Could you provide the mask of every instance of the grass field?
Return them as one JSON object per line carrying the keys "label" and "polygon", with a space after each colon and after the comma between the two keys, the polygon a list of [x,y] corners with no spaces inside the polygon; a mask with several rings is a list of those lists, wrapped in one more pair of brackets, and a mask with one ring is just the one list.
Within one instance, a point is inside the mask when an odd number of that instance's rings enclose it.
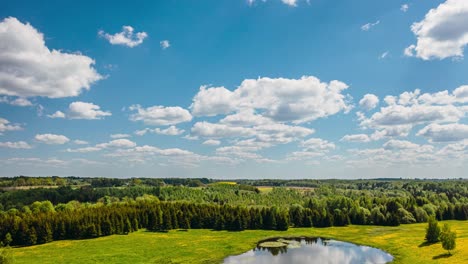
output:
{"label": "grass field", "polygon": [[270,237],[283,236],[320,236],[377,247],[391,253],[395,258],[394,263],[409,263],[413,264],[424,263],[468,263],[468,221],[443,221],[450,224],[453,230],[457,231],[457,247],[452,256],[448,256],[439,243],[431,245],[423,245],[426,224],[402,225],[398,227],[358,226],[323,228],[305,228],[291,229],[287,231],[274,231],[252,230],[237,232],[201,230],[178,231],[174,230],[167,233],[154,233],[143,231],[135,232],[128,235],[117,235],[87,240],[59,241],[37,246],[17,248],[12,249],[15,259],[15,263],[65,263],[69,264],[78,263],[183,263],[221,263],[226,256],[240,254],[253,248],[259,240]]}

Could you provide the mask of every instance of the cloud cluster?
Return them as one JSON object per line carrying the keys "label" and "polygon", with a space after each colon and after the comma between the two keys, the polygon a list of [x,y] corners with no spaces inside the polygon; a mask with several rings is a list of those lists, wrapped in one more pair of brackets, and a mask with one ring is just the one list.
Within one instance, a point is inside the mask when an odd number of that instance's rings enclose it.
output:
{"label": "cloud cluster", "polygon": [[461,120],[465,115],[468,109],[464,104],[468,101],[468,88],[465,86],[460,86],[451,92],[445,91],[434,93],[426,93],[422,94],[418,89],[412,92],[405,92],[398,96],[386,96],[384,100],[387,105],[368,117],[361,113],[359,118],[361,128],[366,129],[374,129],[375,131],[367,140],[363,135],[357,136],[347,135],[342,140],[352,141],[361,140],[361,142],[365,142],[371,139],[376,140],[386,137],[405,136],[417,125],[432,124],[425,129],[422,130],[417,134],[428,137],[434,134],[436,130],[440,130],[438,124],[447,123],[455,123]]}
{"label": "cloud cluster", "polygon": [[18,124],[11,124],[7,119],[1,118],[0,119],[0,134],[1,136],[2,132],[11,131],[15,131],[24,129]]}
{"label": "cloud cluster", "polygon": [[20,97],[13,99],[9,97],[5,96],[1,97],[0,98],[0,103],[6,103],[15,106],[25,107],[28,106],[33,106],[33,103],[27,99],[25,98]]}
{"label": "cloud cluster", "polygon": [[213,116],[232,113],[247,109],[251,109],[259,113],[264,117],[279,122],[292,122],[296,124],[305,123],[321,118],[336,114],[342,111],[347,112],[353,107],[348,103],[346,95],[342,92],[349,87],[344,83],[336,80],[329,83],[321,82],[318,78],[311,76],[305,76],[299,79],[273,78],[245,79],[235,91],[231,91],[223,87],[210,87],[202,86],[197,94],[193,99],[193,102],[190,108],[195,116]]}
{"label": "cloud cluster", "polygon": [[63,135],[51,134],[38,134],[35,136],[35,140],[42,143],[49,144],[61,145],[66,143],[70,141],[71,140],[67,137]]}
{"label": "cloud cluster", "polygon": [[23,141],[19,141],[17,142],[0,142],[0,148],[4,148],[21,149],[31,149],[32,147],[27,142]]}
{"label": "cloud cluster", "polygon": [[[79,95],[83,90],[89,90],[91,85],[97,81],[103,78],[93,67],[95,61],[89,57],[76,53],[66,53],[55,49],[51,50],[45,45],[44,36],[28,23],[24,24],[14,17],[4,18],[0,25],[0,94],[11,96],[18,96],[22,98],[39,96],[43,97],[56,98],[75,96]],[[23,100],[15,102],[18,104],[28,104]]]}
{"label": "cloud cluster", "polygon": [[111,116],[113,114],[108,111],[102,111],[99,105],[91,103],[78,101],[76,102],[72,102],[69,106],[66,114],[61,111],[57,111],[52,114],[46,116],[52,118],[59,118],[80,119],[85,119],[92,120],[101,119],[107,116]]}
{"label": "cloud cluster", "polygon": [[153,106],[152,107],[144,108],[139,105],[134,105],[129,107],[129,110],[137,112],[130,115],[130,121],[143,121],[144,124],[158,126],[173,125],[181,123],[190,121],[192,120],[192,116],[189,111],[183,108],[177,106],[175,107]]}
{"label": "cloud cluster", "polygon": [[404,53],[408,56],[415,56],[424,60],[435,59],[444,59],[450,57],[463,57],[463,52],[464,48],[468,43],[468,1],[460,0],[448,0],[435,8],[430,10],[422,21],[417,22],[412,24],[411,29],[417,38],[417,43],[411,45],[405,49]]}
{"label": "cloud cluster", "polygon": [[99,30],[98,35],[108,40],[110,44],[115,45],[121,45],[126,46],[132,48],[137,46],[143,43],[144,39],[148,37],[148,34],[145,32],[134,32],[134,28],[130,26],[123,26],[122,31],[114,34],[110,34],[103,31],[104,30]]}
{"label": "cloud cluster", "polygon": [[183,134],[185,131],[185,130],[177,128],[176,126],[170,126],[164,129],[158,128],[151,129],[149,128],[144,128],[146,129],[136,131],[135,134],[141,136],[146,134],[147,133],[151,133],[170,136],[175,136]]}

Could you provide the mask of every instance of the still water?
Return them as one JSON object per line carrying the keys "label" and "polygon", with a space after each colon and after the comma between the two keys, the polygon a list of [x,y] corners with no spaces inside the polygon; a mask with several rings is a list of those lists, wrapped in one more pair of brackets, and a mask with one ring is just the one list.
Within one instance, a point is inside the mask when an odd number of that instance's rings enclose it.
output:
{"label": "still water", "polygon": [[[264,241],[258,244],[256,248],[240,255],[227,257],[224,261],[224,264],[309,264],[313,263],[328,264],[379,264],[388,263],[394,259],[391,255],[379,249],[366,246],[362,246],[340,241],[317,238],[288,238],[286,239],[276,239]],[[263,247],[264,242],[275,242],[277,247]],[[279,245],[277,242],[284,243]]]}

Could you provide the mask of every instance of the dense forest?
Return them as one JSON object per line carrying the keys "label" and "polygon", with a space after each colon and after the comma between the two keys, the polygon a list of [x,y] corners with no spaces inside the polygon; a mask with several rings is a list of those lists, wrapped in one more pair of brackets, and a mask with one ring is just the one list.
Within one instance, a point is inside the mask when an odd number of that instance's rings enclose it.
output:
{"label": "dense forest", "polygon": [[140,178],[120,179],[64,177],[22,177],[0,178],[0,239],[3,245],[31,245],[50,242],[54,240],[90,238],[115,234],[126,234],[142,228],[156,232],[162,232],[173,229],[206,228],[216,230],[240,231],[246,229],[263,229],[286,230],[290,227],[321,227],[355,225],[395,225],[422,222],[431,217],[441,220],[455,219],[468,220],[468,180],[405,180],[399,179],[355,180],[240,180],[229,182],[207,179],[148,179]]}

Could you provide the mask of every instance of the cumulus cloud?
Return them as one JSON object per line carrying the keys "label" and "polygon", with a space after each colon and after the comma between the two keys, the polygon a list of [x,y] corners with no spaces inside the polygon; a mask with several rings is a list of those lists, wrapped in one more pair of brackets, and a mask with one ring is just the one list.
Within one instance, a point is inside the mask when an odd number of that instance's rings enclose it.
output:
{"label": "cumulus cloud", "polygon": [[114,139],[123,138],[127,138],[132,136],[128,134],[123,134],[119,133],[117,134],[111,134],[110,137]]}
{"label": "cumulus cloud", "polygon": [[164,50],[170,47],[171,46],[169,41],[167,40],[164,40],[160,41],[160,47]]}
{"label": "cumulus cloud", "polygon": [[132,48],[137,46],[143,43],[144,39],[148,37],[148,34],[145,32],[134,32],[134,28],[130,26],[123,26],[122,31],[114,34],[109,34],[101,30],[98,32],[99,36],[100,36],[108,40],[110,44],[115,45],[121,45],[126,46]]}
{"label": "cumulus cloud", "polygon": [[70,141],[71,140],[67,137],[63,135],[51,134],[38,134],[35,136],[35,140],[42,143],[49,144],[57,144],[59,145],[64,144]]}
{"label": "cumulus cloud", "polygon": [[8,97],[4,96],[5,97],[0,97],[0,103],[6,103],[15,106],[25,107],[28,106],[33,106],[33,103],[27,99],[25,98],[20,97],[18,98],[12,99]]}
{"label": "cumulus cloud", "polygon": [[78,102],[73,102],[69,105],[68,114],[67,113],[68,118],[73,119],[101,119],[106,116],[112,116],[111,112],[107,111],[104,111],[100,110],[100,106],[96,105],[92,103],[84,102],[76,101]]}
{"label": "cumulus cloud", "polygon": [[173,125],[181,123],[190,121],[192,120],[192,116],[189,111],[183,108],[177,106],[173,107],[155,106],[144,108],[139,105],[133,105],[128,108],[132,111],[137,111],[129,117],[131,121],[141,121],[148,125]]}
{"label": "cumulus cloud", "polygon": [[372,94],[367,94],[363,96],[363,97],[359,102],[359,106],[364,109],[366,110],[370,110],[376,108],[379,102],[379,98],[376,95]]}
{"label": "cumulus cloud", "polygon": [[434,123],[427,126],[418,131],[417,135],[422,136],[428,138],[430,142],[445,142],[460,141],[468,138],[468,125],[455,123],[451,124],[438,124]]}
{"label": "cumulus cloud", "polygon": [[344,83],[339,81],[332,81],[329,83],[325,83],[312,76],[305,76],[299,79],[272,78],[246,79],[241,84],[236,90],[231,91],[223,87],[210,87],[202,86],[197,95],[193,98],[193,102],[190,108],[195,116],[213,116],[223,114],[227,114],[247,109],[251,109],[265,117],[277,122],[292,122],[298,124],[312,121],[316,119],[325,117],[336,114],[342,111],[347,112],[353,107],[347,101],[347,96],[341,93],[349,87]]}
{"label": "cumulus cloud", "polygon": [[78,153],[84,153],[100,151],[106,149],[111,149],[114,151],[121,149],[127,149],[136,147],[136,143],[130,140],[124,138],[120,138],[120,139],[111,140],[111,141],[104,143],[97,144],[94,146],[79,148],[74,149],[70,149],[70,148],[66,150],[67,152]]}
{"label": "cumulus cloud", "polygon": [[52,118],[65,118],[66,116],[63,112],[59,111],[56,111],[56,112],[50,115],[47,115],[47,117]]}
{"label": "cumulus cloud", "polygon": [[18,124],[11,124],[7,119],[1,118],[0,119],[0,134],[1,136],[2,132],[11,131],[15,131],[24,129]]}
{"label": "cumulus cloud", "polygon": [[65,151],[69,152],[74,153],[85,153],[99,151],[103,148],[95,147],[84,147],[83,148],[71,149],[69,148]]}
{"label": "cumulus cloud", "polygon": [[366,167],[370,168],[381,167],[397,166],[399,167],[405,165],[416,166],[414,165],[426,166],[430,164],[436,164],[442,162],[444,157],[437,154],[437,152],[432,145],[421,145],[405,140],[396,140],[392,139],[383,144],[382,148],[352,149],[348,150],[349,154],[351,154],[347,159],[346,164],[351,167]]}
{"label": "cumulus cloud", "polygon": [[371,138],[366,134],[354,134],[350,135],[346,135],[341,138],[340,141],[355,142],[361,142],[363,143],[371,141]]}
{"label": "cumulus cloud", "polygon": [[413,143],[409,141],[403,140],[396,140],[392,139],[383,144],[384,149],[388,150],[392,150],[396,149],[400,150],[411,149],[416,149],[420,148],[420,145]]}
{"label": "cumulus cloud", "polygon": [[444,59],[450,57],[463,57],[463,52],[464,48],[468,43],[468,1],[460,0],[448,0],[433,9],[429,10],[424,19],[411,25],[411,29],[417,38],[417,43],[411,45],[405,49],[405,54],[409,56],[415,56],[424,60],[435,59]]}
{"label": "cumulus cloud", "polygon": [[136,143],[130,140],[121,138],[122,139],[119,139],[113,140],[107,143],[104,143],[96,145],[97,148],[102,148],[100,149],[107,148],[128,148],[135,147],[136,145]]}
{"label": "cumulus cloud", "polygon": [[253,129],[242,127],[234,127],[223,124],[219,124],[211,123],[203,121],[204,122],[198,122],[194,124],[191,130],[192,134],[196,136],[207,137],[221,138],[228,137],[246,137],[255,135]]}
{"label": "cumulus cloud", "polygon": [[[56,50],[51,50],[45,45],[44,36],[28,23],[24,24],[14,17],[4,18],[0,25],[0,94],[11,96],[18,96],[23,98],[39,96],[53,98],[59,98],[79,95],[84,90],[89,90],[92,84],[103,78],[93,67],[95,61],[89,57],[76,53],[67,53]],[[26,104],[28,103],[23,100],[15,103]]]}
{"label": "cumulus cloud", "polygon": [[27,142],[23,141],[19,141],[17,142],[0,142],[0,147],[6,148],[21,149],[31,149],[32,147]]}
{"label": "cumulus cloud", "polygon": [[306,150],[322,151],[327,152],[336,148],[335,144],[326,140],[319,138],[311,138],[302,142],[301,141],[301,146]]}
{"label": "cumulus cloud", "polygon": [[375,21],[377,22],[371,23],[367,23],[361,26],[361,30],[364,31],[368,31],[373,27],[379,24],[380,22],[380,20]]}
{"label": "cumulus cloud", "polygon": [[186,131],[182,129],[179,129],[175,126],[171,126],[165,129],[157,128],[154,129],[146,128],[142,130],[135,131],[135,134],[141,136],[146,134],[147,133],[161,134],[162,135],[174,136],[183,134]]}
{"label": "cumulus cloud", "polygon": [[221,144],[221,141],[212,139],[210,139],[205,141],[201,144],[206,145],[213,146],[217,146]]}
{"label": "cumulus cloud", "polygon": [[85,145],[89,143],[87,141],[79,140],[74,140],[73,143],[79,145]]}
{"label": "cumulus cloud", "polygon": [[[377,140],[388,137],[404,137],[408,135],[414,126],[421,125],[438,124],[459,122],[465,116],[468,111],[468,107],[465,105],[468,101],[468,86],[461,86],[450,92],[446,90],[433,93],[423,93],[418,89],[411,92],[404,92],[397,96],[387,96],[383,99],[387,105],[383,107],[377,112],[368,117],[359,111],[358,118],[360,122],[360,127],[364,129],[371,129],[375,130],[372,134],[368,136],[368,140]],[[368,141],[364,136],[355,137],[344,137],[342,141],[353,140],[359,140]],[[421,135],[426,135],[426,134],[420,131]]]}

